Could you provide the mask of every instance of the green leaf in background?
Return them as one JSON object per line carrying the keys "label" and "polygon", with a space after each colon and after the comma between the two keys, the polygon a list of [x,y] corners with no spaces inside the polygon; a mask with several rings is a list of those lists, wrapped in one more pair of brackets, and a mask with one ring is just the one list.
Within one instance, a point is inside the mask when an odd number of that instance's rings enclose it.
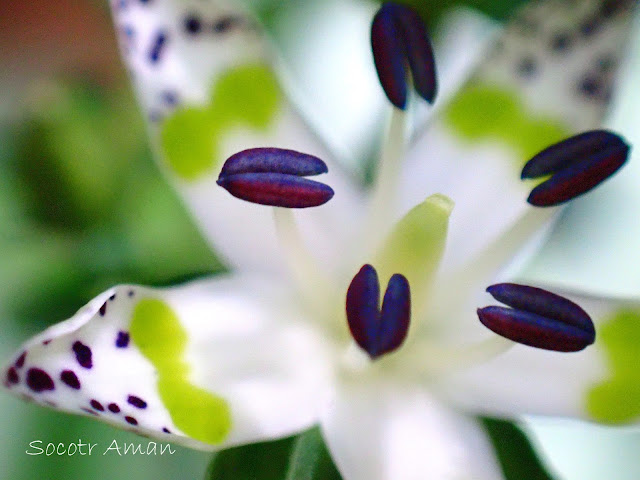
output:
{"label": "green leaf in background", "polygon": [[[215,454],[209,466],[205,480],[341,480],[341,476],[334,465],[318,428],[314,428],[299,435],[272,442],[268,442],[233,448]],[[490,438],[501,466],[505,480],[556,480],[548,473],[525,434],[514,424],[508,421],[489,418],[480,418]]]}
{"label": "green leaf in background", "polygon": [[526,436],[517,426],[510,422],[491,418],[481,418],[482,423],[488,434],[500,463],[506,480],[554,480],[554,477],[549,474],[538,457],[533,447]]}
{"label": "green leaf in background", "polygon": [[207,471],[206,480],[341,480],[341,476],[333,463],[322,438],[319,428],[313,428],[296,436],[274,441],[233,448],[215,454]]}

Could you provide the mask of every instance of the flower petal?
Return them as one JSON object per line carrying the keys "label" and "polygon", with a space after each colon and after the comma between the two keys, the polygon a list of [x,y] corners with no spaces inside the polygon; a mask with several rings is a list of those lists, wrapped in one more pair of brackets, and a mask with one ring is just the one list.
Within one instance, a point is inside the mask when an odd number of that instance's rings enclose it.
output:
{"label": "flower petal", "polygon": [[637,86],[637,80],[640,76],[640,10],[635,15],[631,52],[624,63],[624,75],[614,97],[612,115],[607,118],[606,126],[623,134],[632,146],[631,156],[625,168],[610,182],[591,195],[576,199],[565,212],[545,244],[527,266],[526,277],[558,288],[569,289],[591,295],[637,298],[640,288],[640,269],[636,268],[640,260],[640,251],[635,240],[640,237],[640,217],[637,210],[640,203],[640,191],[637,187],[640,176],[640,151],[637,147],[640,143],[640,97]]}
{"label": "flower petal", "polygon": [[315,155],[329,163],[329,174],[325,181],[339,193],[331,204],[302,216],[302,227],[308,227],[310,240],[320,256],[339,255],[333,247],[336,235],[347,234],[349,229],[336,227],[354,224],[356,189],[331,161],[327,153],[286,100],[270,67],[264,37],[253,19],[234,2],[220,1],[213,2],[159,0],[151,2],[112,2],[116,27],[122,34],[122,50],[149,121],[152,138],[161,164],[194,215],[205,235],[232,266],[265,269],[280,269],[277,240],[269,211],[229,197],[215,182],[225,160],[238,151],[256,147],[274,147],[291,149]]}
{"label": "flower petal", "polygon": [[326,361],[322,344],[314,332],[300,322],[298,312],[286,306],[284,292],[277,284],[254,277],[221,277],[163,290],[129,286],[116,287],[96,298],[69,320],[52,327],[26,343],[3,373],[9,390],[39,403],[73,413],[91,415],[118,427],[200,449],[211,449],[284,436],[308,427],[316,421],[318,391],[324,386]]}
{"label": "flower petal", "polygon": [[502,478],[492,452],[488,440],[475,422],[449,409],[424,391],[397,385],[375,383],[370,385],[342,385],[338,386],[321,421],[322,432],[332,457],[345,480],[388,480],[397,479],[410,480],[462,478],[472,478],[476,480]]}
{"label": "flower petal", "polygon": [[[616,71],[616,60],[624,45],[630,22],[628,14],[633,2],[617,2],[613,11],[606,8],[611,2],[599,1],[583,2],[579,8],[564,2],[543,1],[529,4],[517,14],[494,45],[486,61],[445,109],[440,119],[417,140],[406,166],[404,178],[405,206],[414,205],[426,194],[436,192],[449,196],[457,206],[451,218],[450,235],[445,263],[459,265],[509,227],[527,209],[526,200],[533,183],[520,181],[520,171],[525,162],[544,148],[576,133],[598,127],[607,107]],[[598,27],[592,31],[581,30],[592,23]]]}
{"label": "flower petal", "polygon": [[637,366],[640,361],[640,352],[637,347],[640,341],[640,304],[633,304],[568,296],[585,309],[594,321],[596,328],[596,342],[579,353],[562,354],[517,345],[505,353],[467,371],[458,373],[450,379],[449,388],[456,400],[466,407],[484,413],[510,416],[522,414],[536,414],[578,417],[608,423],[619,423],[640,420],[640,377]]}

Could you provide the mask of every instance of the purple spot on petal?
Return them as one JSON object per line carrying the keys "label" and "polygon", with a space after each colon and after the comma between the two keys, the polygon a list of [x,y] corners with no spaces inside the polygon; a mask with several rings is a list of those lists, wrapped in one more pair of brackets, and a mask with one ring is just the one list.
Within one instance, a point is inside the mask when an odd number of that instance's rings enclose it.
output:
{"label": "purple spot on petal", "polygon": [[185,18],[184,22],[184,26],[185,30],[188,34],[194,35],[199,33],[202,29],[202,24],[199,18],[196,15],[192,14]]}
{"label": "purple spot on petal", "polygon": [[45,340],[41,343],[45,346],[49,345],[51,341],[51,339],[46,339],[48,340]]}
{"label": "purple spot on petal", "polygon": [[102,412],[104,409],[103,405],[101,403],[94,399],[93,398],[90,402],[91,407],[94,409]]}
{"label": "purple spot on petal", "polygon": [[129,297],[133,297],[134,296],[134,292],[133,290],[129,290],[128,295]]}
{"label": "purple spot on petal", "polygon": [[25,362],[26,356],[26,351],[19,356],[15,363],[15,367],[18,368],[18,369],[23,367]]}
{"label": "purple spot on petal", "polygon": [[93,367],[92,360],[92,352],[90,348],[79,341],[73,342],[72,349],[75,354],[77,360],[80,365],[85,368],[89,369]]}
{"label": "purple spot on petal", "polygon": [[106,302],[99,308],[99,312],[100,316],[104,316],[106,314],[107,306]]}
{"label": "purple spot on petal", "polygon": [[140,409],[144,409],[147,407],[147,403],[145,401],[138,397],[133,395],[129,395],[127,399],[127,402],[133,406]]}
{"label": "purple spot on petal", "polygon": [[129,416],[125,416],[125,421],[130,424],[133,425],[137,425],[138,423],[138,421],[133,417]]}
{"label": "purple spot on petal", "polygon": [[32,368],[27,371],[27,375],[26,382],[30,389],[36,392],[40,392],[48,390],[54,390],[54,383],[50,376],[44,371],[40,369],[36,368]]}
{"label": "purple spot on petal", "polygon": [[149,58],[150,62],[155,64],[159,62],[160,59],[168,38],[166,32],[161,31],[157,33],[149,51]]}
{"label": "purple spot on petal", "polygon": [[117,348],[125,348],[128,346],[130,339],[129,333],[123,331],[119,331],[116,339],[116,343],[115,344]]}
{"label": "purple spot on petal", "polygon": [[19,383],[19,376],[15,368],[14,367],[10,367],[7,371],[6,380],[6,385],[8,386],[13,385]]}
{"label": "purple spot on petal", "polygon": [[62,382],[71,388],[78,390],[82,387],[77,376],[73,371],[69,370],[65,370],[61,372],[60,378]]}
{"label": "purple spot on petal", "polygon": [[162,431],[165,433],[169,434],[171,433],[170,430],[165,427],[164,428],[163,426]]}
{"label": "purple spot on petal", "polygon": [[115,403],[110,403],[107,408],[108,408],[109,411],[116,414],[120,412],[120,407]]}
{"label": "purple spot on petal", "polygon": [[112,294],[109,298],[110,302],[111,301],[115,300],[116,296],[115,292],[114,294]]}

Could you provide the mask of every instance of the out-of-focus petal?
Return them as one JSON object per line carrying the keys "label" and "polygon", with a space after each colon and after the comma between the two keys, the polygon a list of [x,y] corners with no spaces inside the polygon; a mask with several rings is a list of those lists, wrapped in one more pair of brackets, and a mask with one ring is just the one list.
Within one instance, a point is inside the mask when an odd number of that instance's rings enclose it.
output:
{"label": "out-of-focus petal", "polygon": [[562,2],[544,1],[529,4],[512,19],[477,72],[441,113],[441,117],[416,141],[407,163],[403,180],[405,208],[418,202],[425,194],[436,192],[449,196],[457,206],[451,218],[450,239],[444,264],[459,265],[505,230],[520,217],[528,206],[525,201],[534,183],[520,181],[520,172],[525,162],[542,149],[574,134],[600,125],[611,95],[617,70],[616,61],[623,52],[630,23],[629,14],[634,2],[587,1],[577,6]]}
{"label": "out-of-focus petal", "polygon": [[328,163],[330,173],[325,180],[338,193],[331,204],[301,216],[301,226],[315,249],[324,260],[335,258],[335,235],[349,235],[356,209],[358,192],[331,159],[329,154],[289,104],[272,72],[263,34],[256,22],[234,2],[157,0],[152,2],[112,1],[116,28],[121,36],[121,47],[144,111],[150,123],[149,128],[159,161],[190,209],[203,232],[230,266],[275,270],[280,269],[278,245],[268,210],[232,198],[214,183],[226,158],[244,149],[258,147],[286,148],[316,155]]}
{"label": "out-of-focus petal", "polygon": [[638,187],[640,176],[640,95],[637,81],[640,76],[640,11],[636,11],[634,23],[634,34],[629,44],[631,50],[628,58],[620,60],[624,69],[619,87],[614,94],[611,114],[607,119],[606,126],[624,136],[632,147],[631,155],[628,163],[616,177],[592,194],[575,200],[563,213],[546,243],[527,265],[525,276],[529,279],[572,291],[579,291],[588,295],[640,298],[640,269],[635,267],[640,261],[640,252],[637,240],[640,236],[640,217],[637,212],[640,201],[640,191]]}
{"label": "out-of-focus petal", "polygon": [[342,385],[337,388],[321,421],[322,432],[334,461],[345,480],[393,480],[454,479],[494,480],[502,478],[492,453],[490,444],[481,429],[474,421],[451,410],[434,397],[419,389],[406,387],[401,385],[376,383],[375,385]]}
{"label": "out-of-focus petal", "polygon": [[286,436],[308,427],[317,420],[318,393],[325,385],[328,362],[324,355],[324,347],[316,333],[301,318],[278,284],[253,277],[221,277],[167,289],[152,289],[135,286],[118,286],[97,297],[70,319],[47,330],[26,343],[3,371],[5,386],[12,392],[35,402],[68,412],[93,416],[110,424],[150,436],[200,449],[210,449]]}

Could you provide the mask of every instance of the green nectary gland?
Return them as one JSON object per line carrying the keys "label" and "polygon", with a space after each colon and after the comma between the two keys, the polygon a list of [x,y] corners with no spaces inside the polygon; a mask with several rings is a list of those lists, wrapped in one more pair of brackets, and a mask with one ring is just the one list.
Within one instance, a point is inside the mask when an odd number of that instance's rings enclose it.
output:
{"label": "green nectary gland", "polygon": [[185,434],[197,440],[211,444],[219,444],[226,438],[231,429],[232,422],[230,407],[224,399],[192,384],[189,380],[190,369],[184,358],[188,337],[177,316],[170,306],[161,300],[152,298],[139,300],[133,311],[130,329],[131,340],[156,369],[158,374],[158,389],[161,400],[169,412],[174,423]]}
{"label": "green nectary gland", "polygon": [[567,127],[556,120],[533,114],[529,111],[516,92],[490,85],[482,85],[474,84],[463,89],[449,105],[444,113],[445,122],[462,140],[475,141],[486,139],[501,141],[514,149],[523,161],[513,167],[520,170],[528,160],[543,149],[572,135]]}
{"label": "green nectary gland", "polygon": [[605,351],[610,369],[610,376],[589,390],[586,397],[586,405],[587,411],[591,417],[600,422],[617,423],[626,422],[640,417],[640,371],[637,367],[640,357],[638,349],[640,342],[640,310],[629,310],[616,311],[598,330],[598,341]]}
{"label": "green nectary gland", "polygon": [[265,65],[251,64],[233,68],[220,75],[212,90],[209,104],[204,107],[186,106],[178,109],[164,121],[160,132],[162,149],[166,163],[170,170],[183,180],[194,181],[221,165],[222,161],[219,151],[220,143],[228,133],[237,128],[247,128],[256,131],[264,131],[271,126],[281,103],[281,93],[274,75]]}

